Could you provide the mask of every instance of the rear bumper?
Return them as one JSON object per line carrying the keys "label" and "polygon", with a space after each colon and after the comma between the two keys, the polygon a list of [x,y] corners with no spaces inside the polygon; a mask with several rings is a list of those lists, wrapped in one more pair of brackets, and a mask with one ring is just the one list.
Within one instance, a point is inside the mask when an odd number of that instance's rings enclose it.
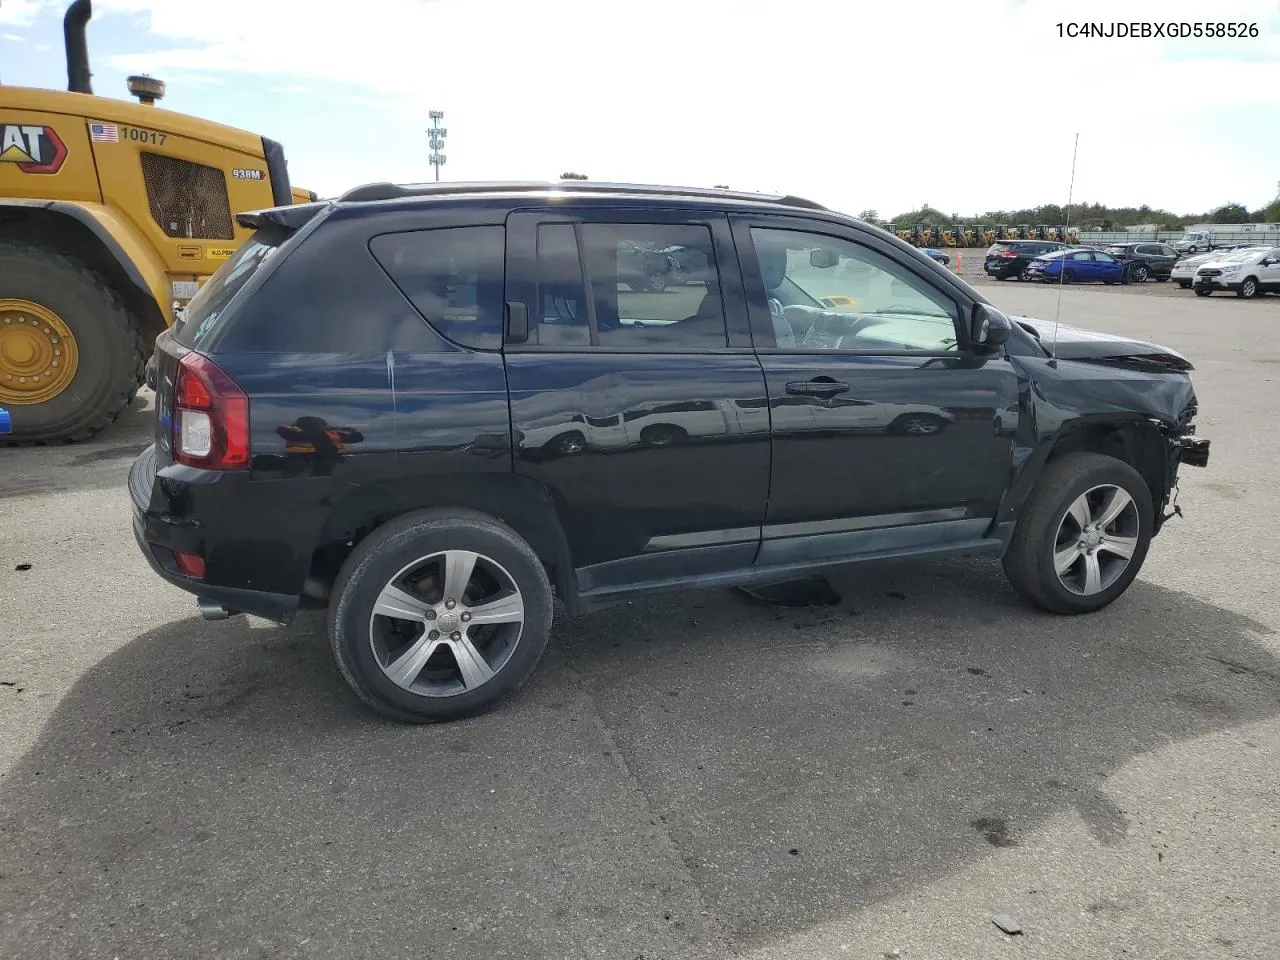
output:
{"label": "rear bumper", "polygon": [[288,623],[296,613],[300,602],[300,596],[228,585],[185,576],[177,566],[175,550],[205,556],[207,552],[202,526],[198,523],[183,520],[171,514],[161,514],[151,509],[153,487],[158,483],[173,483],[157,478],[155,450],[153,445],[137,457],[130,469],[128,484],[133,510],[132,526],[136,542],[153,571],[167,582],[194,595],[200,600],[221,606],[230,612],[251,614],[282,623]]}

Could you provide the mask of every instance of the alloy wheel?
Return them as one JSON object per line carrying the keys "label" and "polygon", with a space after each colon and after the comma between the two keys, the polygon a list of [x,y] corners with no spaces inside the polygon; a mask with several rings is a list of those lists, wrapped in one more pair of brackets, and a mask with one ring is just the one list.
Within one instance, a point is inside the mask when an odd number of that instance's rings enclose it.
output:
{"label": "alloy wheel", "polygon": [[1140,521],[1136,501],[1122,488],[1112,484],[1103,484],[1092,488],[1075,499],[1059,522],[1054,549],[1054,568],[1060,582],[1068,591],[1081,596],[1090,596],[1108,589],[1125,571],[1138,547],[1140,531]]}
{"label": "alloy wheel", "polygon": [[370,617],[369,636],[374,658],[387,678],[402,689],[427,697],[448,697],[470,692],[492,679],[509,661],[519,643],[526,615],[523,597],[510,573],[497,562],[481,554],[462,550],[447,550],[417,559],[397,572],[379,592]]}

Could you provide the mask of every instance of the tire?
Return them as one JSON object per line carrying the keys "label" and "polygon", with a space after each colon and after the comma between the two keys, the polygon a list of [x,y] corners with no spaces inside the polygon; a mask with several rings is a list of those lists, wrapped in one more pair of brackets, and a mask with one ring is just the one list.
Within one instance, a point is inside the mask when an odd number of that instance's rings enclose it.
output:
{"label": "tire", "polygon": [[1205,297],[1211,296],[1212,290],[1208,288],[1196,288],[1194,293],[1198,296]]}
{"label": "tire", "polygon": [[660,293],[664,292],[667,287],[668,280],[667,275],[661,272],[655,271],[646,278],[645,285],[645,289],[649,291]]}
{"label": "tire", "polygon": [[1150,275],[1148,267],[1144,264],[1139,264],[1132,269],[1132,278],[1134,282],[1142,283],[1147,281]]}
{"label": "tire", "polygon": [[[1084,452],[1066,454],[1050,460],[1022,510],[1003,563],[1008,580],[1024,598],[1050,612],[1066,615],[1094,612],[1112,603],[1127,589],[1140,570],[1151,541],[1154,515],[1151,492],[1142,478],[1128,463],[1104,455]],[[1108,487],[1122,490],[1130,499],[1115,527],[1094,552],[1100,573],[1097,591],[1082,593],[1071,590],[1054,568],[1060,532],[1072,533],[1076,523],[1068,518],[1068,511],[1086,492]],[[1131,556],[1122,568],[1116,565],[1121,559],[1106,546],[1122,534],[1133,539]],[[1066,580],[1082,579],[1088,564],[1088,556],[1080,554],[1064,576]],[[1070,537],[1064,542],[1069,549],[1072,545]],[[1101,519],[1093,512],[1092,519]]]}
{"label": "tire", "polygon": [[927,436],[939,433],[948,425],[944,419],[933,415],[916,413],[918,414],[904,414],[895,419],[890,425],[889,432],[895,435],[904,436]]}
{"label": "tire", "polygon": [[11,444],[85,441],[112,423],[133,400],[143,380],[144,360],[140,323],[104,279],[79,261],[42,249],[0,242],[0,299],[26,300],[54,313],[72,334],[77,357],[76,374],[58,395],[36,404],[1,403],[10,413],[13,431],[2,439]]}
{"label": "tire", "polygon": [[586,438],[580,431],[571,431],[553,438],[544,448],[548,453],[558,456],[570,456],[582,452],[586,446]]}
{"label": "tire", "polygon": [[640,438],[642,442],[650,446],[667,446],[688,439],[688,433],[679,426],[667,424],[660,424],[644,428],[641,432]]}
{"label": "tire", "polygon": [[1158,275],[1153,278],[1157,281],[1161,283],[1168,282],[1171,278],[1167,275]]}
{"label": "tire", "polygon": [[[500,703],[527,680],[544,652],[553,620],[553,593],[545,569],[533,549],[509,527],[485,515],[469,511],[427,510],[401,517],[376,530],[358,545],[343,565],[333,589],[327,626],[336,663],[347,684],[365,703],[391,719],[412,723],[440,722],[478,715]],[[472,653],[479,651],[491,675],[469,687],[452,643],[439,642],[442,659],[434,655],[406,673],[409,684],[439,684],[444,691],[451,671],[456,692],[427,693],[395,683],[381,663],[378,635],[405,621],[379,615],[375,626],[373,609],[383,588],[419,560],[444,551],[465,551],[478,555],[476,574],[467,582],[474,586],[495,570],[507,575],[523,606],[523,622],[480,627],[494,632],[485,646],[478,642],[467,644]],[[437,604],[441,612],[432,621],[448,631],[462,625],[444,622],[448,612],[456,619],[468,606],[461,598],[452,612]],[[464,636],[470,641],[469,629],[464,626],[451,637]],[[404,642],[416,648],[411,626]],[[418,634],[428,635],[427,622],[423,622]],[[496,667],[488,658],[501,658]],[[497,651],[499,638],[505,650]]]}
{"label": "tire", "polygon": [[1179,281],[1178,284],[1180,288],[1185,290],[1191,288],[1192,283],[1188,281]]}
{"label": "tire", "polygon": [[1252,277],[1247,277],[1242,281],[1240,286],[1236,292],[1238,297],[1245,299],[1252,299],[1258,296],[1259,292],[1259,286],[1257,280]]}
{"label": "tire", "polygon": [[1062,282],[1067,284],[1074,283],[1076,278],[1076,275],[1074,271],[1070,269],[1064,269],[1061,274],[1062,278]]}

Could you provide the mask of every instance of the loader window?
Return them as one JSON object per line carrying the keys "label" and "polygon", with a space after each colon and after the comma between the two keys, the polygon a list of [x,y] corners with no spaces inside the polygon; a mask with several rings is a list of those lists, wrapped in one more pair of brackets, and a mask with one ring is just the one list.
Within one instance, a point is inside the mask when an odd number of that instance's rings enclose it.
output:
{"label": "loader window", "polygon": [[220,169],[160,154],[142,152],[140,159],[151,213],[155,221],[170,238],[235,239],[225,176]]}

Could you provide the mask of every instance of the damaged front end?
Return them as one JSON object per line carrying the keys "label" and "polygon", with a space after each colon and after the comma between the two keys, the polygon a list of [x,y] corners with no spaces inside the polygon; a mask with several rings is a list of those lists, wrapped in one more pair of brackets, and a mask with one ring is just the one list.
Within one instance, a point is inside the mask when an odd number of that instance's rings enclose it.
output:
{"label": "damaged front end", "polygon": [[1038,340],[1048,356],[1010,357],[1026,382],[1027,402],[1032,414],[1017,443],[1031,473],[1052,455],[1075,449],[1109,453],[1137,468],[1147,481],[1155,508],[1154,526],[1157,533],[1165,520],[1182,514],[1175,501],[1180,466],[1204,467],[1208,464],[1210,440],[1197,436],[1195,421],[1199,409],[1190,376],[1193,366],[1188,360],[1168,348],[1136,340],[1020,317],[1014,321]]}

